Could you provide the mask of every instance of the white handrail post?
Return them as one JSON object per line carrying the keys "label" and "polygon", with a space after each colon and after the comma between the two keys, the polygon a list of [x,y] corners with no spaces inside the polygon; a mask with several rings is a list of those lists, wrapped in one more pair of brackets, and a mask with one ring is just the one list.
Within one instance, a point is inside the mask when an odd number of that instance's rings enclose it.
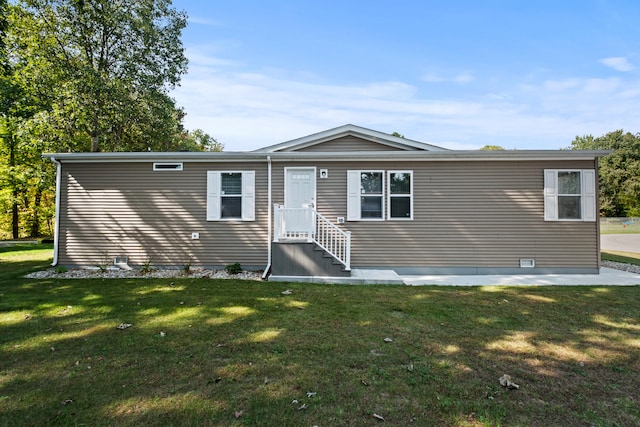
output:
{"label": "white handrail post", "polygon": [[347,271],[351,270],[350,266],[351,250],[351,233],[350,231],[346,231],[346,241],[345,266]]}
{"label": "white handrail post", "polygon": [[281,224],[280,219],[281,213],[280,209],[279,204],[275,204],[273,205],[274,213],[274,242],[279,242],[279,238],[281,235]]}
{"label": "white handrail post", "polygon": [[306,204],[308,220],[307,221],[307,239],[308,243],[313,241],[314,221],[314,217],[313,213],[314,209],[312,205],[313,204],[308,204],[307,206]]}

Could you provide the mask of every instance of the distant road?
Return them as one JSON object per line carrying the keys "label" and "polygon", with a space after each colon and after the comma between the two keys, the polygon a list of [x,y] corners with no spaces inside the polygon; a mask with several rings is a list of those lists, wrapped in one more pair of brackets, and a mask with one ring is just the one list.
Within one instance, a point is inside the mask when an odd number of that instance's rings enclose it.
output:
{"label": "distant road", "polygon": [[640,253],[640,234],[601,234],[601,249],[605,250]]}

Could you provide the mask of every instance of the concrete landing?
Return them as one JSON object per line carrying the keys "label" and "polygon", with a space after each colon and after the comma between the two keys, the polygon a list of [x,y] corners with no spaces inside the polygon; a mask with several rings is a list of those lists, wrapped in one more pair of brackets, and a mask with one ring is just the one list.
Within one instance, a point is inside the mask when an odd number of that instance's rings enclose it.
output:
{"label": "concrete landing", "polygon": [[312,276],[269,276],[268,281],[281,282],[325,283],[336,284],[349,284],[353,285],[368,284],[382,284],[401,285],[405,284],[404,279],[392,270],[367,270],[353,269],[350,277],[334,277]]}

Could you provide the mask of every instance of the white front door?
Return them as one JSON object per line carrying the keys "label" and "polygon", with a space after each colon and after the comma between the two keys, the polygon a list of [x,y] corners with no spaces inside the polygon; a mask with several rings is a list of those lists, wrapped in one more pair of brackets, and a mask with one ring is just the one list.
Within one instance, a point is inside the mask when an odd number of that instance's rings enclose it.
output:
{"label": "white front door", "polygon": [[296,167],[292,168],[285,168],[285,208],[296,208],[311,204],[315,205],[316,189],[316,167],[309,167],[301,168]]}
{"label": "white front door", "polygon": [[285,227],[287,233],[303,237],[310,238],[309,231],[312,226],[314,215],[307,209],[310,205],[315,207],[316,189],[316,167],[293,167],[291,168],[285,168],[285,208],[288,208],[287,213]]}

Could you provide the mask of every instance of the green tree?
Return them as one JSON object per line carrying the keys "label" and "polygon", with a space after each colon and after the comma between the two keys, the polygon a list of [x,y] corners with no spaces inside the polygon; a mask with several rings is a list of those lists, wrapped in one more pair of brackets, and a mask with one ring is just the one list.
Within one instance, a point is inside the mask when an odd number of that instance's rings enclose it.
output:
{"label": "green tree", "polygon": [[[44,162],[40,157],[41,152],[33,151],[32,140],[25,145],[26,140],[21,138],[23,126],[39,111],[47,108],[45,98],[39,96],[28,71],[34,67],[33,57],[15,55],[16,49],[28,46],[16,37],[12,30],[20,9],[3,1],[0,5],[0,33],[1,38],[0,51],[0,183],[3,190],[0,194],[0,206],[3,212],[10,212],[10,221],[11,237],[19,238],[21,218],[28,214],[30,195],[36,199],[35,210],[31,209],[31,233],[39,235],[39,213],[38,208],[42,199],[42,185],[34,181],[32,173],[38,169],[42,170]],[[38,164],[38,168],[30,168],[34,164]],[[44,71],[40,76],[45,76]]]}
{"label": "green tree", "polygon": [[[170,0],[18,0],[12,3],[0,1],[0,230],[10,230],[13,237],[42,234],[42,225],[49,233],[52,227],[55,167],[41,159],[42,152],[69,151],[144,151],[151,150],[170,151],[182,149],[182,136],[190,134],[182,128],[183,112],[169,95],[169,91],[178,84],[187,64],[180,37],[186,22],[186,15],[171,8]],[[193,149],[205,149],[193,140]]]}
{"label": "green tree", "polygon": [[129,151],[142,148],[151,149],[168,145],[177,134],[180,114],[168,92],[178,84],[187,67],[187,61],[180,38],[182,29],[186,26],[186,14],[172,9],[170,0],[22,0],[19,4],[25,12],[21,25],[17,26],[21,38],[40,48],[31,52],[47,63],[49,73],[56,76],[58,83],[54,96],[55,101],[51,121],[60,120],[53,126],[71,133],[66,136],[76,141],[78,149],[96,151]]}
{"label": "green tree", "polygon": [[187,131],[183,133],[183,137],[180,142],[179,147],[182,151],[205,151],[222,152],[225,145],[219,142],[201,129],[196,129],[192,131]]}
{"label": "green tree", "polygon": [[571,149],[578,150],[596,150],[600,149],[613,150],[612,154],[599,159],[600,212],[601,216],[612,217],[635,217],[640,216],[640,134],[635,134],[618,130],[596,138],[591,135],[577,136],[571,144]]}
{"label": "green tree", "polygon": [[485,145],[484,147],[480,148],[480,150],[487,151],[495,151],[506,150],[502,147],[497,145]]}

